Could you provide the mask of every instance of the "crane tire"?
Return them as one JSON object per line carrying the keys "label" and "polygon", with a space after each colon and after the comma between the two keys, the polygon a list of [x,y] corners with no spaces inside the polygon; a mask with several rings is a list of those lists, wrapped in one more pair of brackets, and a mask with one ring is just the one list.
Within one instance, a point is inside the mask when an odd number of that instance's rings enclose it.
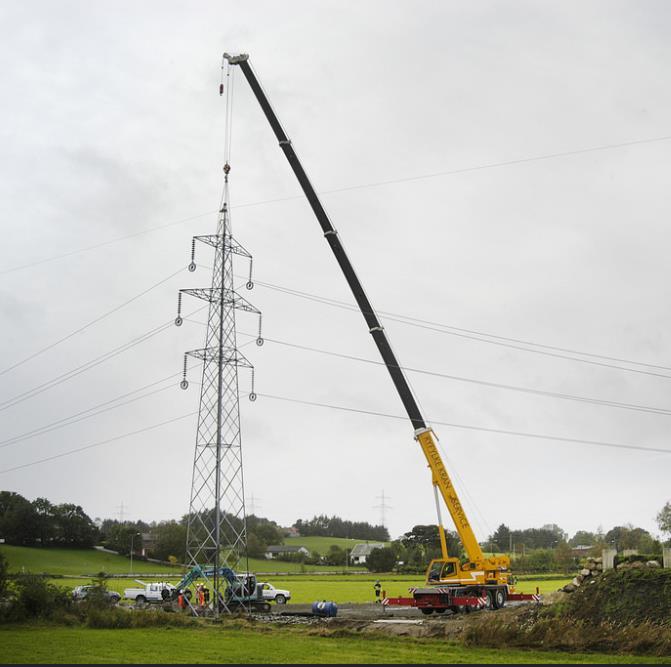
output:
{"label": "crane tire", "polygon": [[504,607],[506,603],[506,591],[502,588],[500,588],[495,591],[494,601],[495,599],[495,608],[500,609]]}
{"label": "crane tire", "polygon": [[422,614],[427,615],[428,615],[432,614],[434,610],[431,608],[421,608],[420,610]]}
{"label": "crane tire", "polygon": [[144,595],[140,595],[135,598],[135,602],[138,607],[143,607],[146,603],[147,601],[145,596]]}

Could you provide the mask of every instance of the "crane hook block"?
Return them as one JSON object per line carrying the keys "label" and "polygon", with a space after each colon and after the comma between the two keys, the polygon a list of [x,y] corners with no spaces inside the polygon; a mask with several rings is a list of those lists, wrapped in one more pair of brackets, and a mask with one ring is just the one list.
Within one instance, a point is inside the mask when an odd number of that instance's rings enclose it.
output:
{"label": "crane hook block", "polygon": [[219,91],[220,96],[222,96],[224,91],[224,83],[220,84]]}
{"label": "crane hook block", "polygon": [[230,172],[231,168],[229,164],[227,163],[226,163],[223,168],[223,170],[226,175]]}

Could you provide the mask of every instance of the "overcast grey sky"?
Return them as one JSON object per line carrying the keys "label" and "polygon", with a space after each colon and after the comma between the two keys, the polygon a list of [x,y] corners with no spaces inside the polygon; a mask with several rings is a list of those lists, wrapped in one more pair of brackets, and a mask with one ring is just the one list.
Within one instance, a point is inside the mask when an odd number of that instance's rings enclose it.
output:
{"label": "overcast grey sky", "polygon": [[[191,236],[215,231],[223,162],[224,103],[218,94],[222,51],[249,52],[256,71],[335,223],[374,305],[383,311],[490,334],[671,368],[669,250],[671,91],[669,85],[671,6],[664,2],[4,2],[0,7],[2,72],[0,191],[2,230],[0,372],[187,266]],[[388,522],[392,535],[435,520],[430,478],[408,422],[261,398],[241,401],[247,496],[254,495],[256,511],[285,525],[320,512],[377,523],[380,492],[389,496]],[[137,430],[197,409],[198,390],[180,391],[176,379],[152,387],[169,389],[59,430],[15,443],[7,440],[180,372],[183,350],[201,347],[205,328],[196,323],[166,330],[120,355],[15,405],[4,403],[174,318],[178,288],[208,285],[207,268],[181,273],[97,324],[0,377],[0,468],[4,470]],[[671,455],[531,438],[436,425],[447,460],[480,539],[503,522],[517,528],[556,522],[569,532],[631,522],[656,532],[654,516],[668,498]],[[254,255],[257,280],[351,303],[346,284],[245,80],[235,81],[231,188],[234,234]],[[169,426],[0,475],[0,488],[81,504],[93,516],[117,516],[122,501],[130,518],[168,519],[187,512],[196,420],[188,417]],[[403,365],[461,378],[671,410],[671,370],[584,357],[632,371],[554,357],[385,320],[387,331]],[[410,379],[429,419],[453,424],[668,449],[671,415],[569,400],[411,372]],[[402,416],[403,411],[384,368],[271,343],[244,348],[257,367],[257,392]],[[267,338],[378,360],[361,315],[259,286],[248,297],[263,310]],[[648,139],[660,140],[527,162],[514,161]],[[239,331],[254,333],[256,322],[240,315]],[[76,251],[147,231],[91,250]]]}

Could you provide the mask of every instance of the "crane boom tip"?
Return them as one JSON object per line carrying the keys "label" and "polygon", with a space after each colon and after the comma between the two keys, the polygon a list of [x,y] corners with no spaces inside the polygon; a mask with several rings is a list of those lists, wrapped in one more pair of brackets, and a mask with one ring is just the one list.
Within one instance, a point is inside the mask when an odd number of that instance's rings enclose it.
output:
{"label": "crane boom tip", "polygon": [[238,64],[245,61],[249,60],[249,55],[242,53],[237,55],[233,55],[228,53],[224,53],[224,58],[232,65]]}

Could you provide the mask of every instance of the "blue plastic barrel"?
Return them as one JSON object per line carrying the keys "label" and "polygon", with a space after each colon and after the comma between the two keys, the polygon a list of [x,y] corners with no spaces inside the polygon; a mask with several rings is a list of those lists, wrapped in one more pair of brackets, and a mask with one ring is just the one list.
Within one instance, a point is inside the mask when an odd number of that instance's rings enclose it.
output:
{"label": "blue plastic barrel", "polygon": [[312,613],[317,616],[324,617],[333,617],[337,616],[337,603],[330,601],[317,601],[312,603]]}

